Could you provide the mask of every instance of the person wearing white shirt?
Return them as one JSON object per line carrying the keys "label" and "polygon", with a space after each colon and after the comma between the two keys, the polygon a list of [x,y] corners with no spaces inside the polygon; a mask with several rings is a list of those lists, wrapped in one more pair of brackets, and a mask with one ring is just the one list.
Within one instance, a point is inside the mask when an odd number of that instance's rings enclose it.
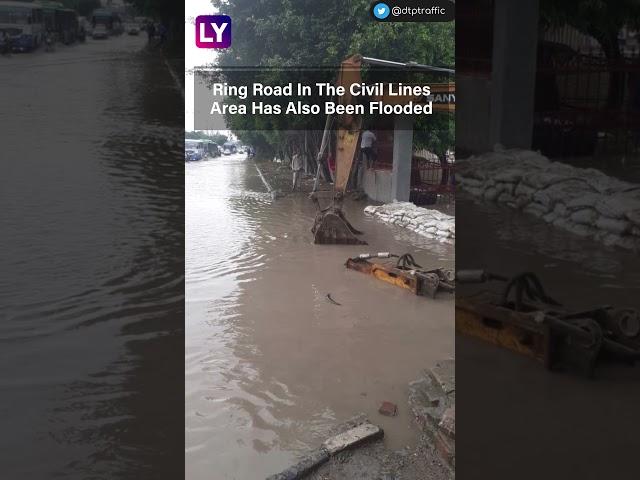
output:
{"label": "person wearing white shirt", "polygon": [[361,157],[356,166],[355,179],[357,189],[362,189],[364,171],[365,167],[371,167],[373,162],[375,159],[375,143],[377,139],[376,135],[368,129],[362,132],[360,144]]}

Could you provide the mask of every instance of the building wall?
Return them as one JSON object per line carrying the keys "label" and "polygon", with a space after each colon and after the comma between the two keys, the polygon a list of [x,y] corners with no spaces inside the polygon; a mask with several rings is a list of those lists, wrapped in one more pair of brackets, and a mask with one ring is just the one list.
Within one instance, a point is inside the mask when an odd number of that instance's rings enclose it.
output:
{"label": "building wall", "polygon": [[392,202],[391,189],[391,170],[384,170],[366,169],[363,175],[363,183],[364,191],[369,198],[374,201],[384,203]]}

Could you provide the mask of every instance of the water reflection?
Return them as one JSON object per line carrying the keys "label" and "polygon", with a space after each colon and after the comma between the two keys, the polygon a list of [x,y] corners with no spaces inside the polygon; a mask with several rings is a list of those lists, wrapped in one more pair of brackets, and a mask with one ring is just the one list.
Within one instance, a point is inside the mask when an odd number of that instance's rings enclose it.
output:
{"label": "water reflection", "polygon": [[[283,468],[302,451],[317,445],[335,424],[363,410],[384,425],[390,445],[396,447],[412,442],[416,432],[405,407],[395,419],[382,419],[376,412],[382,398],[406,406],[406,387],[427,364],[453,353],[453,299],[432,303],[344,268],[345,259],[363,251],[413,252],[421,265],[453,267],[453,248],[363,216],[364,204],[349,204],[348,217],[365,232],[370,246],[312,246],[310,229],[315,209],[305,195],[292,195],[272,201],[251,162],[238,155],[187,165],[186,172],[186,408],[186,474],[190,480],[209,478],[213,470],[218,478],[262,478]],[[325,297],[329,293],[343,305],[333,305]]]}
{"label": "water reflection", "polygon": [[64,48],[50,54],[16,55],[0,64],[0,81],[5,87],[1,122],[6,128],[1,151],[3,160],[2,195],[3,254],[0,263],[5,279],[0,287],[2,313],[0,327],[0,409],[9,413],[0,445],[3,474],[8,478],[48,478],[55,474],[92,478],[176,478],[182,474],[182,459],[174,457],[183,447],[180,389],[166,387],[182,385],[183,271],[183,224],[182,101],[161,58],[144,50],[144,39],[121,37]]}

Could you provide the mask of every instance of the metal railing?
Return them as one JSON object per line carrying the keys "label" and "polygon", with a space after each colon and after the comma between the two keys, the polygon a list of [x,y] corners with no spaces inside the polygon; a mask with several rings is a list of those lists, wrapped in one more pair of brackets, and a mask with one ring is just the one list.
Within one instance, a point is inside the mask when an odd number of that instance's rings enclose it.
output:
{"label": "metal railing", "polygon": [[438,203],[453,203],[455,199],[455,164],[443,164],[438,161],[434,161],[416,157],[414,157],[412,164],[410,196],[410,200],[417,205],[430,205]]}

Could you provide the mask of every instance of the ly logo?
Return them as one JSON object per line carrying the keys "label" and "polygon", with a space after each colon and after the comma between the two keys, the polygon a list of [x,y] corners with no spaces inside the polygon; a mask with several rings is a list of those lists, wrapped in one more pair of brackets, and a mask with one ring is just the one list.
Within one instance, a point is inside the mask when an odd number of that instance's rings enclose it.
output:
{"label": "ly logo", "polygon": [[219,49],[228,48],[231,44],[231,17],[224,15],[202,15],[197,17],[195,22],[196,30],[196,46],[200,48],[212,48]]}

